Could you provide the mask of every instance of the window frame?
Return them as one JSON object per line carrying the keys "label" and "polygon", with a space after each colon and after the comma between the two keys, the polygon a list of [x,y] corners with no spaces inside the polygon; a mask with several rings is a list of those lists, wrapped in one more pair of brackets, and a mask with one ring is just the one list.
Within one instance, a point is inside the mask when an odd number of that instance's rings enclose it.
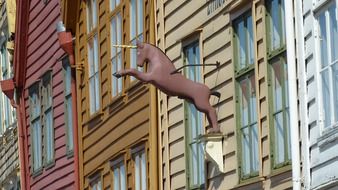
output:
{"label": "window frame", "polygon": [[[117,99],[124,95],[125,86],[123,78],[121,78],[117,79],[113,74],[114,74],[113,69],[115,69],[113,65],[113,59],[115,59],[116,67],[117,72],[120,69],[124,68],[125,49],[119,48],[112,47],[113,43],[113,35],[115,35],[115,39],[117,43],[118,42],[118,38],[119,36],[115,34],[112,30],[113,27],[112,24],[113,19],[118,20],[118,14],[120,17],[120,29],[118,29],[117,25],[115,25],[117,30],[120,30],[121,44],[117,44],[117,45],[121,45],[124,41],[124,29],[123,25],[124,17],[123,13],[124,14],[123,10],[124,2],[120,0],[111,0],[107,3],[109,3],[109,17],[108,21],[109,29],[109,33],[108,35],[110,43],[108,51],[109,56],[110,60],[109,69],[110,67],[110,86],[109,90],[111,99],[111,102],[113,102]],[[119,4],[115,4],[114,9],[111,9],[111,1],[115,1],[113,2],[119,1]],[[121,56],[121,65],[118,65],[118,59],[119,53]],[[113,58],[113,51],[117,52],[116,53]],[[114,82],[115,84],[116,88],[115,90],[114,88]],[[121,89],[119,89],[119,85],[121,85]]]}
{"label": "window frame", "polygon": [[[87,81],[87,90],[89,102],[88,109],[89,120],[96,117],[96,116],[101,115],[100,114],[102,110],[102,103],[100,99],[101,93],[101,73],[100,60],[101,62],[100,53],[100,42],[98,29],[99,27],[99,19],[98,15],[99,11],[98,1],[96,0],[88,0],[86,2],[86,29],[87,27],[86,36],[87,34],[86,41],[86,50],[87,54],[86,58],[88,70]],[[88,2],[90,1],[91,3],[95,1],[95,13],[98,13],[95,15],[96,21],[96,25],[91,26],[91,21],[93,21],[88,18],[93,17],[93,15],[91,15],[90,16]],[[95,89],[99,89],[92,92],[93,88],[91,88],[91,80],[94,76],[94,85]],[[91,75],[90,69],[92,65],[94,73]],[[94,100],[92,98],[90,94],[92,93],[96,94],[95,95]],[[91,106],[92,102],[93,100],[95,105],[93,109]],[[97,60],[95,60],[95,53],[97,53]],[[95,44],[97,47],[97,52],[95,52]],[[95,67],[97,63],[97,71],[95,71]],[[97,80],[99,81],[96,81],[95,77],[97,74]],[[98,83],[98,87],[95,87],[96,83]],[[92,50],[92,54],[91,56],[90,50]],[[96,105],[96,101],[98,101],[98,105]],[[90,49],[90,47],[92,43],[92,47]],[[93,63],[90,62],[93,61]]]}
{"label": "window frame", "polygon": [[[269,7],[269,1],[265,2],[266,10],[266,17],[265,15],[266,23],[266,33],[267,47],[266,45],[267,51],[267,65],[268,101],[270,102],[268,108],[269,112],[268,117],[269,115],[269,121],[270,129],[269,133],[270,137],[270,147],[271,167],[272,171],[278,170],[284,167],[291,165],[291,159],[286,159],[282,162],[277,164],[275,162],[275,158],[278,153],[275,147],[276,143],[275,142],[275,133],[274,114],[274,103],[272,77],[273,63],[272,62],[277,59],[278,60],[284,59],[285,66],[289,66],[286,59],[286,39],[285,28],[283,29],[284,35],[284,41],[281,40],[279,47],[273,50],[271,46],[271,40],[272,36],[270,34],[270,24],[271,26],[270,19],[273,21],[270,14]],[[284,8],[283,6],[284,0],[278,0],[279,4],[279,26],[286,26],[281,23],[285,17],[281,13]],[[287,133],[290,132],[290,125],[286,127],[283,125],[284,133],[283,138],[284,136],[284,143],[291,140],[286,138]],[[287,92],[285,88],[284,80],[283,79],[282,96],[282,101],[284,102],[288,96]],[[287,107],[290,106],[283,103],[283,107],[282,111],[283,115],[283,124],[286,120],[285,115],[286,115],[285,106]],[[284,146],[284,150],[285,150],[284,154],[287,155],[290,150],[290,146],[289,148],[287,142]],[[285,11],[282,12],[285,14]],[[291,142],[288,143],[291,144]]]}
{"label": "window frame", "polygon": [[[43,141],[44,167],[47,169],[54,166],[55,164],[55,131],[54,126],[53,105],[53,83],[52,70],[49,70],[42,76],[40,85],[41,93],[41,109],[42,123],[41,121],[43,132]],[[49,130],[51,130],[51,138],[50,145],[51,150],[49,150],[48,142],[49,138],[46,137],[50,136],[47,134]],[[50,123],[51,126],[47,126],[47,120],[48,114],[51,118]],[[48,151],[51,151],[51,156],[50,160],[47,160]],[[46,127],[50,127],[50,129],[46,129],[48,128]],[[50,98],[50,100],[47,99]]]}
{"label": "window frame", "polygon": [[[145,1],[143,0],[125,0],[128,1],[129,17],[129,29],[128,34],[129,40],[129,44],[134,45],[136,45],[137,40],[139,40],[143,42],[146,38],[145,33],[145,7]],[[143,72],[143,68],[137,66],[137,53],[136,55],[137,50],[135,49],[128,49],[129,55],[129,68],[136,69],[141,72]],[[139,3],[142,2],[142,25],[141,27],[143,32],[139,33],[139,13]],[[136,10],[135,17],[136,22],[132,22],[131,7],[132,4],[131,1],[135,1],[136,6]],[[135,77],[130,76],[129,83],[137,83],[137,81]],[[132,24],[135,23],[135,36],[132,36]],[[135,60],[135,66],[133,63],[133,57]],[[139,36],[140,37],[141,35],[142,39],[140,40]]]}
{"label": "window frame", "polygon": [[[89,177],[89,188],[90,190],[94,190],[94,188],[95,184],[96,185],[100,185],[100,190],[103,190],[103,177],[101,171],[102,170],[98,171]],[[96,188],[95,190],[98,190],[97,187],[95,187]]]}
{"label": "window frame", "polygon": [[[30,145],[31,161],[31,172],[33,176],[34,177],[35,177],[41,174],[43,170],[43,148],[42,150],[43,143],[42,134],[43,136],[42,126],[40,120],[41,122],[41,112],[42,112],[41,108],[40,87],[40,80],[38,80],[30,86],[28,90],[29,96],[29,109],[30,115],[29,113],[30,123],[30,139],[31,147]],[[33,125],[34,121],[38,123],[40,128],[40,143],[41,143],[39,147],[35,147],[34,145],[35,143],[33,142],[37,139],[36,138],[32,136],[35,134]],[[36,169],[35,166],[35,152],[34,154],[36,148],[40,148],[40,154],[39,156],[41,160],[41,162]],[[38,105],[32,105],[32,99],[34,94],[36,94],[38,103]],[[37,115],[32,116],[33,112],[34,113],[33,109],[38,109],[39,112],[35,114]]]}
{"label": "window frame", "polygon": [[[338,95],[338,93],[334,94],[334,77],[332,74],[333,68],[336,64],[338,68],[338,59],[332,62],[332,56],[331,52],[332,44],[332,36],[330,28],[331,20],[330,21],[329,9],[333,6],[335,6],[336,22],[338,24],[337,16],[338,11],[337,2],[332,0],[327,0],[322,2],[317,2],[317,6],[315,11],[315,32],[317,37],[315,40],[315,50],[314,50],[316,58],[316,74],[318,85],[318,89],[317,96],[319,100],[318,105],[320,111],[318,113],[320,132],[320,136],[326,136],[331,131],[335,131],[336,128],[338,128],[338,118],[335,118],[335,112],[338,112],[338,108],[336,111],[335,109],[335,105],[330,105],[335,102],[334,98]],[[323,85],[322,72],[326,72],[325,71],[329,72],[329,97],[330,99],[329,104],[330,114],[330,122],[329,126],[325,126],[325,115],[324,111],[323,90]],[[321,45],[320,40],[320,16],[323,12],[325,15],[325,27],[327,38],[327,42],[326,46],[327,50],[327,64],[323,69],[322,64],[321,56],[322,54],[320,46]]]}
{"label": "window frame", "polygon": [[[237,134],[241,134],[237,138],[237,144],[239,152],[237,155],[239,162],[239,178],[240,182],[259,176],[260,168],[256,171],[250,171],[249,174],[243,174],[243,148],[242,144],[243,138],[243,134],[242,129],[249,128],[250,142],[251,142],[250,147],[254,146],[251,135],[252,125],[256,124],[258,132],[258,115],[256,114],[256,121],[252,123],[249,113],[248,118],[248,125],[243,128],[241,120],[242,120],[240,97],[243,95],[240,90],[242,81],[249,82],[253,75],[255,84],[254,88],[256,97],[255,99],[256,107],[256,113],[258,112],[257,86],[255,77],[256,75],[256,68],[255,70],[256,63],[256,59],[255,50],[251,53],[253,53],[253,63],[250,63],[249,57],[246,57],[246,66],[240,69],[240,63],[238,55],[235,51],[233,52],[234,60],[235,83],[236,103],[236,128]],[[246,47],[246,51],[251,51],[248,42],[250,41],[247,37],[249,34],[247,21],[251,16],[251,20],[252,32],[252,44],[254,49],[255,36],[254,35],[254,22],[251,10],[247,10],[241,14],[238,18],[234,19],[232,23],[233,29],[233,46],[234,50],[238,50],[239,46],[238,42],[240,37],[237,33],[237,26],[240,22],[244,22],[244,26],[246,34],[246,40],[245,38]],[[252,152],[250,152],[250,168],[252,167],[254,160],[252,160]],[[258,139],[257,156],[260,152],[259,139],[260,138],[258,133]],[[258,156],[258,162],[260,165],[260,160]],[[246,55],[248,53],[244,52]],[[250,110],[250,104],[249,107]]]}
{"label": "window frame", "polygon": [[115,190],[114,185],[115,187],[115,174],[114,174],[116,166],[119,168],[119,190],[121,189],[121,176],[120,167],[123,166],[125,171],[124,179],[125,181],[125,187],[127,188],[123,190],[127,190],[128,187],[127,186],[128,184],[127,175],[128,167],[127,169],[126,157],[125,155],[121,155],[110,161],[111,173],[111,178],[112,184],[111,186],[113,190]]}
{"label": "window frame", "polygon": [[[64,92],[64,103],[65,111],[64,115],[65,117],[65,125],[66,131],[65,129],[66,137],[66,152],[67,158],[70,158],[74,156],[74,125],[73,120],[68,118],[69,114],[71,115],[72,115],[73,110],[73,102],[72,91],[72,73],[71,66],[69,62],[69,58],[67,55],[62,61],[63,78]],[[68,113],[68,108],[70,105],[70,110],[72,110],[70,113]],[[70,71],[69,79],[67,72],[69,72]],[[70,89],[67,89],[67,83],[69,84],[68,88]],[[69,100],[70,100],[71,105],[68,104]],[[72,148],[70,148],[70,143],[72,144]],[[71,121],[70,122],[70,123],[67,122]],[[66,81],[69,80],[68,82]]]}
{"label": "window frame", "polygon": [[[204,189],[206,185],[206,164],[205,159],[200,160],[200,158],[205,156],[203,149],[199,149],[202,145],[200,141],[195,139],[191,139],[192,134],[191,125],[191,119],[189,115],[191,111],[189,107],[193,106],[198,115],[197,119],[201,121],[195,121],[196,125],[200,124],[202,128],[200,132],[196,131],[199,129],[195,129],[196,135],[197,136],[205,133],[205,125],[204,118],[203,114],[196,109],[193,104],[186,101],[182,104],[184,105],[184,113],[185,137],[186,171],[186,179],[187,189]],[[198,57],[195,56],[195,60],[198,59],[199,64],[203,63],[202,62],[201,40],[200,37],[193,36],[183,41],[182,47],[182,52],[181,56],[182,56],[184,65],[189,64],[197,64],[195,63],[187,63],[187,52],[190,48],[194,48],[198,47]],[[202,150],[202,155],[197,156],[197,163],[196,161],[197,166],[202,166],[203,168],[198,167],[197,170],[202,169],[203,171],[196,173],[200,175],[196,175],[197,182],[193,185],[194,181],[190,179],[192,178],[191,174],[193,173],[191,171],[193,167],[191,162],[192,158],[191,154],[192,150],[191,145],[196,144],[196,150],[198,151]],[[202,83],[204,82],[203,71],[203,67],[188,67],[183,70],[185,76],[189,79],[189,69],[193,69],[194,77],[193,81],[197,80]],[[200,75],[196,78],[196,72]]]}
{"label": "window frame", "polygon": [[140,156],[140,171],[139,169],[140,177],[140,185],[139,190],[141,190],[143,185],[142,180],[143,175],[141,159],[142,159],[142,155],[144,154],[145,160],[145,178],[146,176],[145,183],[146,181],[145,187],[146,189],[150,189],[147,187],[149,186],[148,181],[149,176],[148,159],[148,147],[144,144],[140,145],[139,145],[131,149],[131,157],[133,168],[132,174],[133,178],[134,189],[136,190],[136,163],[135,158],[136,156]]}

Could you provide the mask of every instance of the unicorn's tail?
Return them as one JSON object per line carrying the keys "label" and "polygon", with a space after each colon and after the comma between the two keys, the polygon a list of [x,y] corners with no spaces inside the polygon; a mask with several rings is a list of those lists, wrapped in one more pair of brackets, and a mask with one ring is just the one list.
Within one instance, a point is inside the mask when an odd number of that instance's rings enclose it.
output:
{"label": "unicorn's tail", "polygon": [[216,91],[213,91],[209,94],[212,95],[213,95],[217,97],[218,98],[222,97],[221,96],[221,93],[220,93]]}

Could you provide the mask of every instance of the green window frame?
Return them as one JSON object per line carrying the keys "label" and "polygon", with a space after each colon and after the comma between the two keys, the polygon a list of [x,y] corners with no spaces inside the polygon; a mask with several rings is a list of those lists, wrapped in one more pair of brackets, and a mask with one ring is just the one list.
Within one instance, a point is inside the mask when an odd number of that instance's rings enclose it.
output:
{"label": "green window frame", "polygon": [[43,75],[42,80],[41,88],[42,108],[42,117],[43,121],[42,123],[44,131],[44,164],[47,168],[54,164],[55,160],[54,159],[55,154],[54,143],[54,127],[53,108],[53,104],[52,83],[52,74],[51,70],[46,72],[48,73]]}
{"label": "green window frame", "polygon": [[41,115],[41,106],[40,97],[39,82],[34,83],[29,89],[29,108],[31,135],[30,134],[31,142],[31,165],[32,163],[31,170],[34,176],[40,174],[42,171],[42,136]]}
{"label": "green window frame", "polygon": [[[202,113],[198,111],[192,103],[186,101],[184,102],[186,123],[185,122],[186,134],[186,147],[187,179],[188,189],[205,189],[205,165],[203,145],[197,138],[200,135],[204,134],[203,121],[203,117]],[[200,64],[200,57],[199,40],[191,43],[184,47],[183,51],[184,63],[185,65],[190,64]],[[202,82],[202,76],[201,67],[186,67],[184,71],[187,78],[196,82]]]}
{"label": "green window frame", "polygon": [[236,90],[236,119],[237,125],[238,143],[239,155],[238,153],[239,161],[239,170],[240,180],[246,180],[246,179],[258,176],[259,172],[259,149],[257,113],[256,85],[255,82],[255,60],[254,45],[253,22],[251,11],[246,12],[233,22],[234,36],[234,45],[235,75],[236,81],[235,86]]}
{"label": "green window frame", "polygon": [[74,153],[73,151],[74,147],[73,130],[73,117],[72,92],[71,88],[72,80],[72,74],[71,67],[69,62],[69,58],[67,55],[62,61],[63,70],[64,88],[64,100],[65,114],[64,112],[65,118],[65,122],[66,142],[66,153],[67,157],[72,157]]}
{"label": "green window frame", "polygon": [[272,169],[277,169],[291,164],[291,150],[290,135],[289,112],[288,88],[287,64],[286,59],[285,22],[284,18],[285,14],[284,9],[284,0],[272,0],[266,2],[267,12],[266,16],[267,24],[266,28],[267,30],[267,41],[268,69],[269,103],[269,113],[270,133],[271,155]]}

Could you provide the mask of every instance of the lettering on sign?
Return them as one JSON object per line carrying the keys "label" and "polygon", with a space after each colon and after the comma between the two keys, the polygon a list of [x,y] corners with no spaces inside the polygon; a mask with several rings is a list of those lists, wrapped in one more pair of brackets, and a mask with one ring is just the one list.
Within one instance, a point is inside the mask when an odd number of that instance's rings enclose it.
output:
{"label": "lettering on sign", "polygon": [[207,10],[207,15],[209,15],[219,8],[223,6],[225,2],[225,0],[207,0],[207,5],[208,3]]}

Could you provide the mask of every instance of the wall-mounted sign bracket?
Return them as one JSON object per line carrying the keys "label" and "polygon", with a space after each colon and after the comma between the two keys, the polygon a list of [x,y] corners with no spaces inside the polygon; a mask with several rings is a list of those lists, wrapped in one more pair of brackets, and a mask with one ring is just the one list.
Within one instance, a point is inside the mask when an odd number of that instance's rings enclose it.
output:
{"label": "wall-mounted sign bracket", "polygon": [[219,133],[210,133],[212,134],[207,134],[198,136],[196,139],[200,142],[204,144],[204,149],[206,157],[207,160],[210,161],[218,168],[219,172],[224,173],[225,173],[224,167],[223,154],[223,147],[222,145],[223,139],[225,136],[223,134]]}

